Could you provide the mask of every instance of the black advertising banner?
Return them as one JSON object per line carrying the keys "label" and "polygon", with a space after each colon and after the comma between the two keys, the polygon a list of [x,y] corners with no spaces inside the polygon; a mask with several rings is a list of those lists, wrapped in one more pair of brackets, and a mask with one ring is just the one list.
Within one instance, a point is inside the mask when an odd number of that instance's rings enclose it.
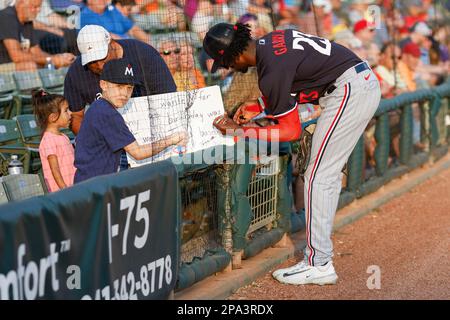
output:
{"label": "black advertising banner", "polygon": [[178,179],[175,168],[169,160],[108,176],[99,177],[56,193],[0,206],[0,299],[115,299],[167,299],[177,280],[179,208]]}

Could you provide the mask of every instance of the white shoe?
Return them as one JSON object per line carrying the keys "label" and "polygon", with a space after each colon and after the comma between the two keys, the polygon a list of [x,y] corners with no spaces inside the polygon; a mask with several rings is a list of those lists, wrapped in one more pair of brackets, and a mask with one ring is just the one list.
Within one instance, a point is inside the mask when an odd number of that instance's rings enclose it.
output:
{"label": "white shoe", "polygon": [[302,268],[298,268],[285,272],[278,274],[276,278],[279,282],[289,284],[299,285],[310,284],[324,285],[331,284],[336,284],[338,278],[332,263],[332,260],[323,266],[310,266],[303,263]]}
{"label": "white shoe", "polygon": [[272,275],[276,280],[278,276],[284,273],[287,273],[292,272],[296,270],[301,270],[308,265],[306,261],[304,260],[302,260],[302,261],[290,267],[281,269],[278,269],[273,272]]}

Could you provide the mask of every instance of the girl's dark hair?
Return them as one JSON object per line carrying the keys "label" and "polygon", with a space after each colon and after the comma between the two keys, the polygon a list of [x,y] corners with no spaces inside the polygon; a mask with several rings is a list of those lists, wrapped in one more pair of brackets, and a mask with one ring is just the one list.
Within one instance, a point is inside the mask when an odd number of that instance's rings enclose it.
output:
{"label": "girl's dark hair", "polygon": [[43,133],[45,131],[48,125],[48,119],[49,115],[53,113],[57,113],[59,118],[61,110],[60,105],[65,100],[64,96],[57,94],[53,94],[49,93],[42,89],[33,90],[32,95],[32,103],[35,116],[38,124]]}
{"label": "girl's dark hair", "polygon": [[245,51],[249,44],[252,39],[251,36],[251,30],[249,25],[247,24],[236,23],[234,27],[236,29],[234,35],[233,40],[230,45],[227,49],[223,57],[223,65],[227,66],[231,65],[239,55],[240,55]]}

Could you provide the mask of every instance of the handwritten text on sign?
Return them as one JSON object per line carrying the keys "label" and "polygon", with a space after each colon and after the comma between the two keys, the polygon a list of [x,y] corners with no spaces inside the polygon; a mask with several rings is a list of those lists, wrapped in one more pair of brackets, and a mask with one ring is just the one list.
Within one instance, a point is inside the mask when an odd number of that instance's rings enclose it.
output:
{"label": "handwritten text on sign", "polygon": [[[169,135],[183,130],[188,133],[189,139],[185,152],[194,152],[218,145],[233,144],[233,140],[222,135],[212,124],[214,119],[218,116],[224,114],[224,109],[220,89],[217,85],[187,92],[177,92],[136,98],[132,98],[124,108],[118,109],[124,118],[126,123],[140,145],[151,143],[163,139]],[[169,147],[160,153],[148,159],[137,161],[128,154],[128,161],[132,167],[166,159],[179,153],[179,148]]]}

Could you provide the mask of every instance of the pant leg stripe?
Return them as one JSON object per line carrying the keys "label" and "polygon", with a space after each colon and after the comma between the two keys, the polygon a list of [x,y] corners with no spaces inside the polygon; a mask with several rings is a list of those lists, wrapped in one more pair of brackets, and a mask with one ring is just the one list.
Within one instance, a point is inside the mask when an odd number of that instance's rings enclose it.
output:
{"label": "pant leg stripe", "polygon": [[351,88],[350,83],[346,83],[345,88],[344,97],[342,101],[338,111],[334,119],[323,140],[313,167],[309,181],[308,187],[307,212],[308,217],[307,232],[307,244],[310,250],[310,255],[308,261],[309,265],[313,266],[314,264],[315,249],[312,245],[311,225],[312,223],[312,187],[313,183],[316,173],[321,161],[327,145],[346,107],[350,97],[351,92]]}

